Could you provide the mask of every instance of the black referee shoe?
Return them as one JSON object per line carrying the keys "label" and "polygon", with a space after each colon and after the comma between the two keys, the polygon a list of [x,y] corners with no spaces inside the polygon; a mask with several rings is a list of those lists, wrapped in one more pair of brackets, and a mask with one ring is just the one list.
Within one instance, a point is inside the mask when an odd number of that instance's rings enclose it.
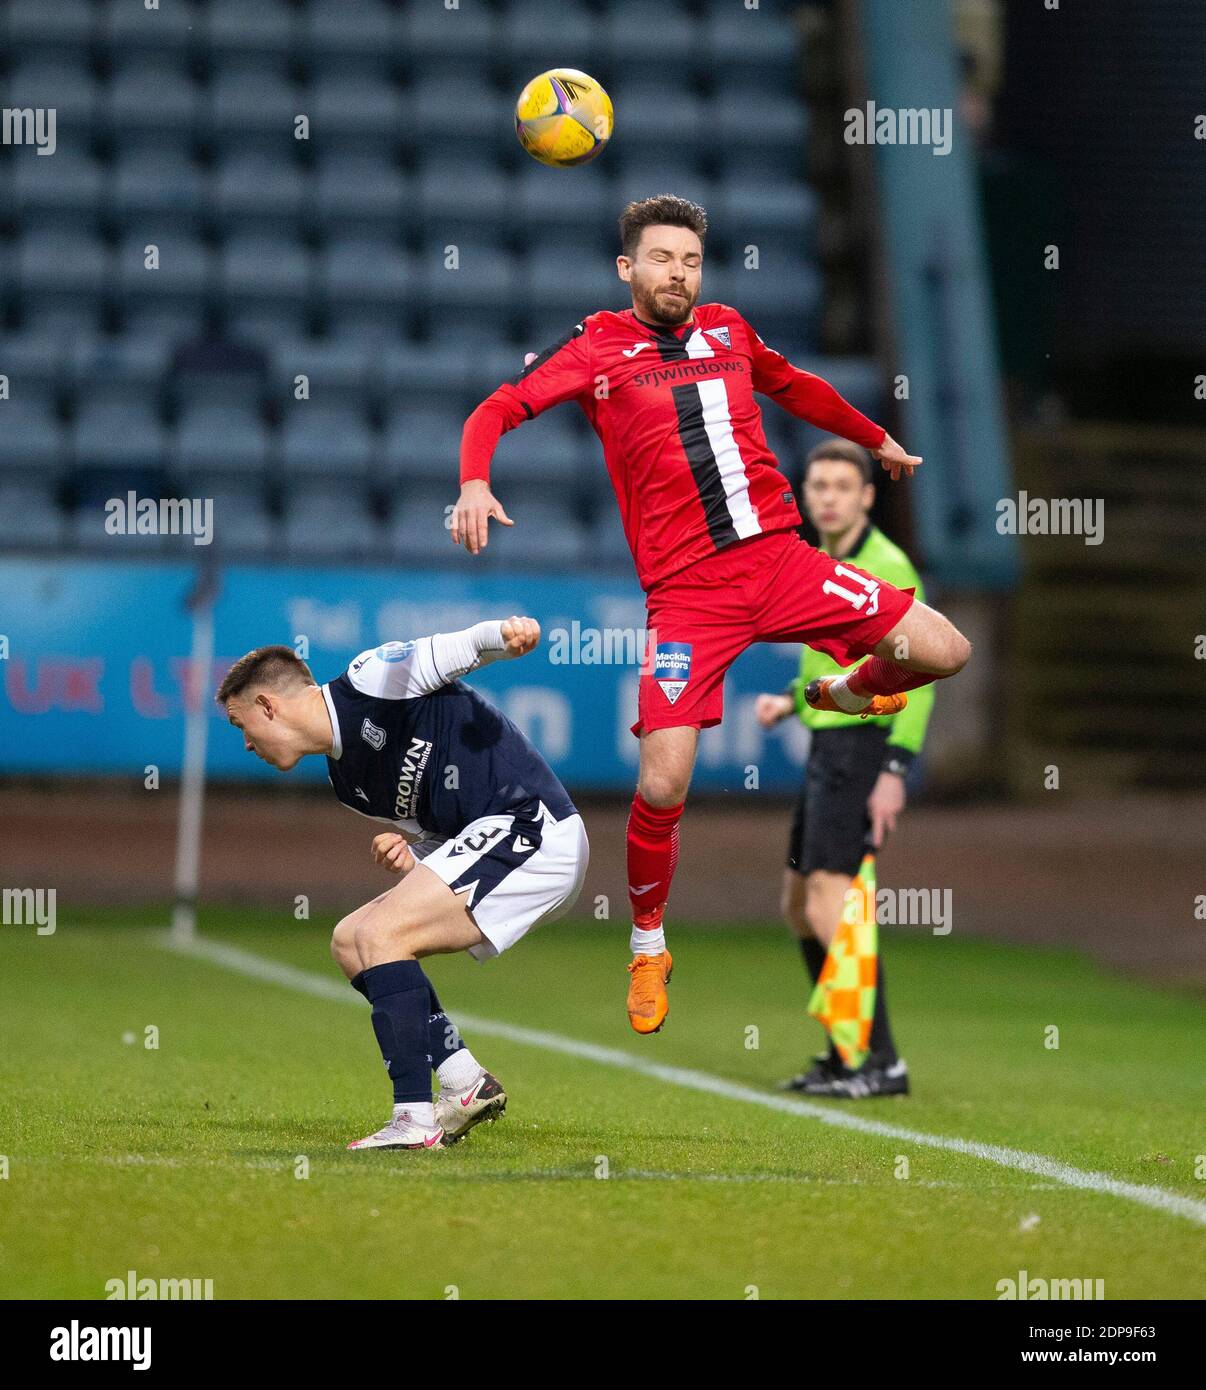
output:
{"label": "black referee shoe", "polygon": [[832,1089],[825,1093],[838,1098],[859,1099],[886,1096],[907,1096],[909,1092],[908,1068],[904,1060],[885,1054],[871,1054],[857,1070],[850,1071],[843,1068],[843,1074],[834,1079]]}
{"label": "black referee shoe", "polygon": [[814,1057],[814,1065],[807,1072],[802,1072],[780,1084],[779,1090],[815,1096],[831,1096],[836,1094],[835,1085],[844,1077],[851,1077],[855,1074],[848,1070],[837,1055],[831,1054]]}

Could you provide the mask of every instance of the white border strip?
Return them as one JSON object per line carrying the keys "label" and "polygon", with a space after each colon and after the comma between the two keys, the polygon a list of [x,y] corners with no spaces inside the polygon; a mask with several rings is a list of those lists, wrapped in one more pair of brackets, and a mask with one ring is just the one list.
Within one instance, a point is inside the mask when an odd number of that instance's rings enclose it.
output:
{"label": "white border strip", "polygon": [[[1105,1174],[1079,1169],[1032,1152],[917,1131],[786,1096],[763,1092],[702,1072],[662,1065],[621,1050],[550,1033],[453,1012],[457,1022],[467,1030],[646,1075],[669,1084],[818,1121],[830,1126],[960,1154],[1031,1174],[1068,1187],[1110,1195],[1206,1226],[1206,1203],[1165,1189],[1119,1181]],[[361,997],[347,985],[208,939],[177,941],[166,935],[157,937],[157,943],[178,953],[198,958],[246,976],[340,1003],[362,1005]]]}

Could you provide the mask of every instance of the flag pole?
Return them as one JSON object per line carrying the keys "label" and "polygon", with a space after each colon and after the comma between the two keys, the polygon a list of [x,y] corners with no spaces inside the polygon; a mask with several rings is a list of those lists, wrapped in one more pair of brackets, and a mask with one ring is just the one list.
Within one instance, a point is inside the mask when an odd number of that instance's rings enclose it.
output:
{"label": "flag pole", "polygon": [[199,883],[209,712],[209,687],[214,655],[214,608],[219,587],[217,564],[207,553],[199,565],[194,585],[185,598],[185,606],[192,618],[191,653],[185,685],[185,734],[178,811],[172,937],[177,944],[188,944],[196,935],[196,906]]}

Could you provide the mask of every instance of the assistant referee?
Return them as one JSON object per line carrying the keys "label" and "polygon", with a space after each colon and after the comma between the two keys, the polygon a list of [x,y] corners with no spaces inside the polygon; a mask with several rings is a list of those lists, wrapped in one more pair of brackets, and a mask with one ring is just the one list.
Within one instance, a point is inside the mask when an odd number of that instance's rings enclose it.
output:
{"label": "assistant referee", "polygon": [[[810,753],[792,823],[781,901],[782,915],[797,938],[814,986],[842,914],[845,896],[867,847],[878,849],[905,806],[904,778],[922,746],[935,695],[933,685],[910,691],[908,706],[896,715],[863,719],[838,712],[813,710],[803,701],[809,681],[838,673],[843,669],[824,653],[803,647],[799,675],[784,694],[760,694],[756,707],[759,720],[766,728],[795,713],[812,732]],[[912,563],[869,519],[875,494],[869,453],[844,439],[827,439],[808,453],[803,484],[803,503],[827,553],[901,589],[915,588],[917,599],[924,601],[923,587]],[[869,1055],[858,1070],[846,1068],[831,1041],[828,1054],[784,1084],[784,1089],[815,1095],[851,1098],[909,1093],[907,1066],[897,1055],[888,1017],[881,953]]]}

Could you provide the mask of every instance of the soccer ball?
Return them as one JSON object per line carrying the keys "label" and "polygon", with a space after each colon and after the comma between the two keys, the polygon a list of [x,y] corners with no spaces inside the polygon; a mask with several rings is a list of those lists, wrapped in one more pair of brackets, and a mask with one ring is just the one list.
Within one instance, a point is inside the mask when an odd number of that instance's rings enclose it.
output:
{"label": "soccer ball", "polygon": [[520,143],[533,158],[553,167],[569,167],[590,161],[600,153],[610,138],[613,130],[613,110],[610,98],[599,83],[582,71],[558,68],[540,74],[525,85],[516,105],[516,130]]}

